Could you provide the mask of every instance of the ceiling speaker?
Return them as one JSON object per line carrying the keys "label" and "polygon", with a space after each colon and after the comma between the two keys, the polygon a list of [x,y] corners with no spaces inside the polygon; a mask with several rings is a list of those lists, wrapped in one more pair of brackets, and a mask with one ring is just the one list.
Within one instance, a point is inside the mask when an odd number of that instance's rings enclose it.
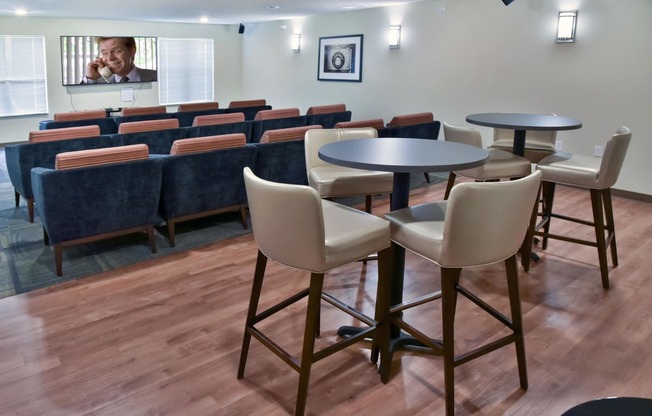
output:
{"label": "ceiling speaker", "polygon": [[506,6],[513,2],[515,0],[502,0],[503,2]]}
{"label": "ceiling speaker", "polygon": [[[239,34],[243,34],[245,30],[245,26],[242,24],[240,24],[239,27],[238,32]],[[508,0],[511,1],[513,0]],[[505,1],[507,0],[503,0]]]}

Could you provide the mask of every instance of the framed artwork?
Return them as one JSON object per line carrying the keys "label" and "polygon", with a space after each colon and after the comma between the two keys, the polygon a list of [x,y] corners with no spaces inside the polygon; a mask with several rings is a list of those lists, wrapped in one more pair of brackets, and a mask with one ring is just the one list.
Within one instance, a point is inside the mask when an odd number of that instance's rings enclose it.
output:
{"label": "framed artwork", "polygon": [[362,66],[363,34],[356,35],[323,37],[319,38],[318,80],[323,81],[336,81],[361,82],[362,78]]}

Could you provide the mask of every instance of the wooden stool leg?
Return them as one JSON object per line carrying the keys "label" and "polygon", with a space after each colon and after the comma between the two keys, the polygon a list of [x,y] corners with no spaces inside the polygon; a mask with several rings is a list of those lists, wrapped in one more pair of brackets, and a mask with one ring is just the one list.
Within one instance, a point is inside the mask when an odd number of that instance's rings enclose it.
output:
{"label": "wooden stool leg", "polygon": [[365,212],[370,213],[371,213],[372,209],[372,195],[366,195],[365,198]]}
{"label": "wooden stool leg", "polygon": [[444,375],[445,389],[444,395],[445,401],[446,415],[450,416],[454,415],[455,404],[454,395],[454,379],[455,361],[454,338],[454,329],[457,295],[457,287],[460,279],[461,269],[457,269],[441,268],[441,275],[442,314],[443,334]]}
{"label": "wooden stool leg", "polygon": [[168,235],[169,243],[171,247],[175,247],[175,224],[173,220],[168,220],[167,224],[168,226]]}
{"label": "wooden stool leg", "polygon": [[542,246],[541,246],[543,250],[547,249],[548,239],[547,235],[549,234],[550,226],[552,218],[551,216],[553,207],[555,189],[556,185],[554,182],[542,182],[542,186],[543,192],[542,191],[543,207],[543,219],[546,220],[543,226],[543,230],[544,234],[542,241]]}
{"label": "wooden stool leg", "polygon": [[18,207],[20,202],[20,195],[15,189],[15,206]]}
{"label": "wooden stool leg", "polygon": [[27,199],[28,213],[28,218],[30,223],[33,223],[34,221],[35,211],[34,204],[34,200],[33,198],[29,198]]}
{"label": "wooden stool leg", "polygon": [[456,174],[455,173],[451,171],[448,178],[446,190],[445,191],[444,200],[447,200],[453,187],[455,183],[456,178]]}
{"label": "wooden stool leg", "polygon": [[391,279],[391,272],[393,269],[393,250],[391,246],[378,253],[378,282],[377,286],[375,314],[374,318],[378,323],[378,328],[372,342],[371,360],[374,364],[378,363],[379,354],[388,354],[389,342],[389,291]]}
{"label": "wooden stool leg", "polygon": [[528,272],[530,264],[533,244],[534,240],[534,233],[537,221],[538,213],[538,207],[541,191],[541,186],[539,189],[530,220],[530,223],[527,230],[525,238],[520,250],[521,254],[521,262],[522,266],[526,272]]}
{"label": "wooden stool leg", "polygon": [[528,386],[527,368],[526,361],[524,338],[522,326],[522,315],[521,304],[518,285],[518,273],[516,257],[515,255],[505,260],[506,271],[511,314],[514,331],[516,337],[515,342],[520,383],[522,389],[527,390]]}
{"label": "wooden stool leg", "polygon": [[263,278],[265,273],[267,258],[260,250],[258,253],[249,305],[246,321],[242,345],[237,378],[240,379],[244,376],[245,367],[251,338],[249,328],[252,327],[255,320],[263,282]]}
{"label": "wooden stool leg", "polygon": [[313,361],[316,327],[318,323],[324,274],[312,273],[308,299],[308,306],[306,314],[306,318],[302,351],[299,383],[295,413],[296,416],[300,416],[304,414],[306,405],[307,395],[311,368]]}
{"label": "wooden stool leg", "polygon": [[611,252],[612,262],[614,267],[618,266],[618,260],[616,239],[615,230],[615,225],[613,213],[613,209],[610,188],[602,190],[602,196],[604,207],[606,225],[605,225],[608,235],[608,244],[610,248]]}
{"label": "wooden stool leg", "polygon": [[592,189],[590,190],[594,224],[599,261],[600,268],[603,288],[605,289],[609,289],[608,263],[607,259],[604,221],[602,198],[600,190]]}

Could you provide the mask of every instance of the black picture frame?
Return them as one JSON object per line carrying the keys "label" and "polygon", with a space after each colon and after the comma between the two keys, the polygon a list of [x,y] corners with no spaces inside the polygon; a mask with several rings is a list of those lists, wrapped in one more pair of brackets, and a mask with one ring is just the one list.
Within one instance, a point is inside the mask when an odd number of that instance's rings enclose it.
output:
{"label": "black picture frame", "polygon": [[339,36],[319,37],[319,44],[318,71],[318,81],[325,81],[362,82],[363,46],[363,34],[356,34],[354,35]]}

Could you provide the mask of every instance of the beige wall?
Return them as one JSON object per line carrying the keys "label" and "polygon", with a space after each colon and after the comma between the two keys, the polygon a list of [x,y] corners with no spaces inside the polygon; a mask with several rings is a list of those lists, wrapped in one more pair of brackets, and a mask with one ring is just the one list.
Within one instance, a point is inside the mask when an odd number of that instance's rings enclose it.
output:
{"label": "beige wall", "polygon": [[147,83],[130,85],[134,90],[134,102],[122,102],[121,95],[122,86],[112,85],[63,87],[61,79],[60,35],[138,35],[177,38],[214,38],[215,72],[215,99],[222,105],[228,105],[229,101],[240,98],[242,89],[241,66],[242,36],[237,33],[237,25],[201,25],[103,20],[56,19],[11,17],[0,17],[0,34],[27,35],[43,35],[46,39],[47,82],[49,114],[21,117],[0,118],[0,143],[8,143],[26,141],[29,131],[37,130],[39,120],[51,119],[54,113],[111,107],[144,106],[158,105],[158,83]]}
{"label": "beige wall", "polygon": [[[594,146],[603,144],[620,125],[626,125],[633,130],[633,140],[617,188],[652,195],[652,168],[648,160],[652,152],[649,98],[652,94],[652,55],[649,51],[652,40],[652,0],[517,0],[506,8],[500,0],[436,0],[404,6],[351,12],[284,22],[286,30],[277,22],[248,27],[243,48],[244,95],[265,96],[274,107],[297,106],[304,110],[310,105],[344,102],[353,112],[353,119],[382,117],[386,122],[395,114],[417,111],[433,111],[437,119],[464,126],[466,114],[489,111],[551,112],[582,119],[583,129],[558,133],[565,151],[591,155]],[[364,34],[362,83],[317,81],[317,53],[319,36]],[[577,41],[573,44],[558,44],[554,41],[558,10],[579,10]],[[397,51],[387,48],[387,29],[390,24],[402,24],[402,45]],[[302,51],[293,55],[288,46],[294,24],[302,34]],[[491,129],[480,127],[487,145],[491,139]]]}
{"label": "beige wall", "polygon": [[[652,56],[649,51],[652,40],[652,2],[648,0],[517,0],[506,8],[500,0],[433,0],[409,5],[358,11],[272,23],[248,24],[245,34],[237,35],[237,26],[194,25],[71,20],[0,18],[2,33],[47,35],[50,113],[72,110],[71,101],[78,109],[121,106],[119,91],[67,90],[60,85],[58,36],[63,35],[127,32],[148,35],[176,37],[215,37],[215,98],[225,103],[232,99],[266,98],[273,107],[299,107],[302,112],[312,105],[344,102],[353,112],[354,119],[382,117],[386,121],[396,114],[418,111],[433,111],[437,119],[464,126],[466,114],[488,111],[552,112],[582,119],[583,129],[558,133],[564,149],[571,152],[591,155],[595,145],[602,145],[621,124],[633,130],[633,139],[617,189],[652,195],[652,169],[648,159],[652,153],[649,98],[652,94]],[[319,36],[364,34],[362,83],[317,81],[317,52]],[[22,141],[43,117],[0,119],[0,142]],[[554,42],[558,10],[579,10],[577,42],[573,44],[558,44]],[[386,47],[387,29],[390,24],[402,24],[402,46],[397,51]],[[158,99],[155,83],[142,91],[135,105],[155,105]],[[297,54],[289,49],[290,35],[296,28],[302,35],[302,51]],[[491,140],[489,128],[481,128],[486,144]]]}

